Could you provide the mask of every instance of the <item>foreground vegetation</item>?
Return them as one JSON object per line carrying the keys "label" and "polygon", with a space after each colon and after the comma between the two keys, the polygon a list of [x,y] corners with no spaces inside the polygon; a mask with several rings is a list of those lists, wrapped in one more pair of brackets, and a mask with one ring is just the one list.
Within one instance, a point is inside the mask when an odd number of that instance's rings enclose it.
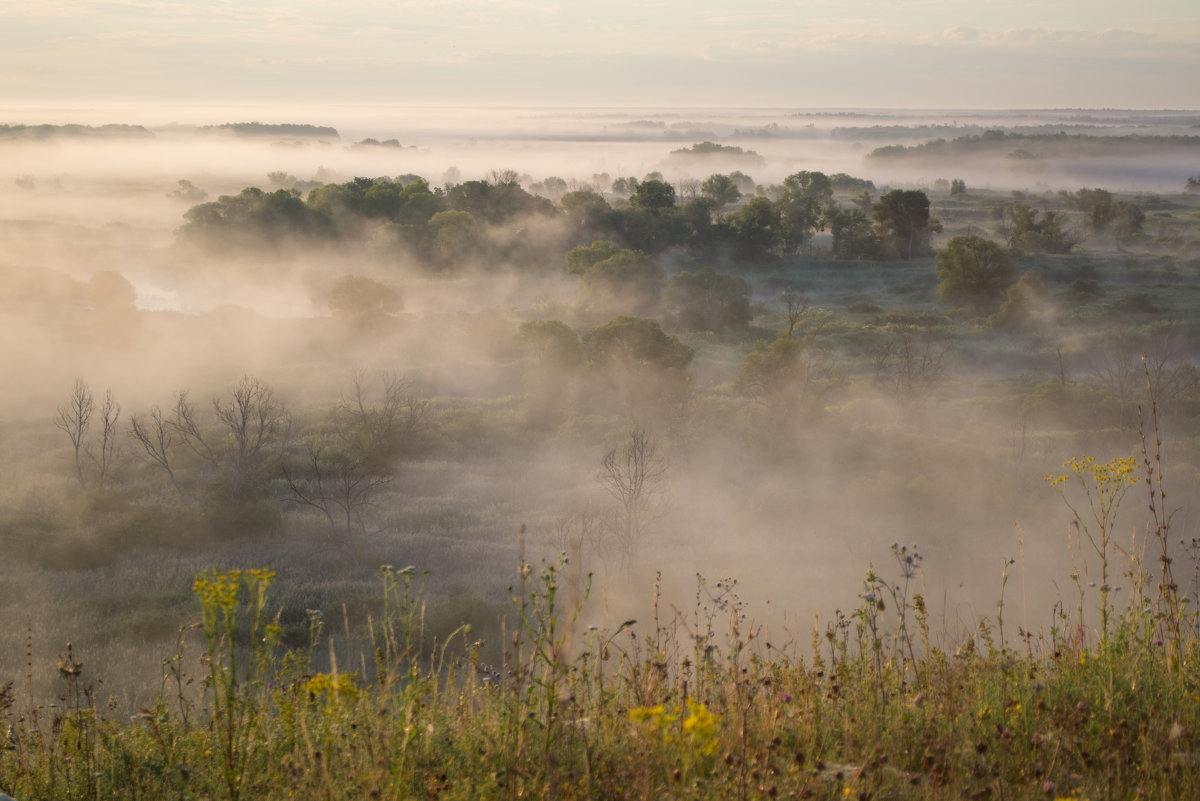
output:
{"label": "foreground vegetation", "polygon": [[[1135,459],[1074,458],[1046,482],[1061,493],[1074,520],[1073,600],[1059,599],[1047,630],[1014,629],[1005,593],[1015,560],[1005,561],[997,610],[957,643],[932,630],[920,552],[895,544],[889,569],[867,571],[856,608],[813,625],[808,643],[756,623],[734,580],[698,580],[692,610],[661,610],[656,586],[652,620],[601,627],[578,624],[592,582],[563,556],[554,564],[521,562],[504,628],[502,663],[484,664],[470,625],[439,639],[427,636],[419,571],[380,566],[382,613],[366,623],[373,659],[338,667],[335,638],[318,610],[307,611],[308,643],[289,648],[268,596],[275,573],[262,569],[203,572],[192,583],[202,622],[181,630],[177,652],[163,660],[163,690],[156,703],[127,720],[98,699],[69,646],[58,662],[59,703],[44,706],[9,683],[0,695],[9,734],[0,757],[0,789],[19,798],[777,798],[1184,798],[1200,793],[1200,617],[1176,582],[1169,545],[1171,518],[1162,489],[1162,465],[1151,436],[1138,474]],[[1150,525],[1128,551],[1115,546],[1112,528],[1124,496],[1139,483],[1149,491]],[[190,630],[198,630],[199,659],[186,654]],[[329,670],[316,670],[313,656],[328,646]],[[1133,592],[1118,603],[1118,574]],[[1089,567],[1104,583],[1083,583]]]}

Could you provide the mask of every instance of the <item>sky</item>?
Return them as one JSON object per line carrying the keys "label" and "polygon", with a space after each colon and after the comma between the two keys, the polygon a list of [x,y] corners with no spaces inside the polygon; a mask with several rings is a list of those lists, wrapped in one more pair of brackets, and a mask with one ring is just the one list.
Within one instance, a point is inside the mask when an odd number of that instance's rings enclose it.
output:
{"label": "sky", "polygon": [[470,105],[673,106],[754,106],[820,108],[1200,108],[1200,4],[1193,0],[621,0],[8,0],[0,0],[0,106],[158,102],[319,102]]}

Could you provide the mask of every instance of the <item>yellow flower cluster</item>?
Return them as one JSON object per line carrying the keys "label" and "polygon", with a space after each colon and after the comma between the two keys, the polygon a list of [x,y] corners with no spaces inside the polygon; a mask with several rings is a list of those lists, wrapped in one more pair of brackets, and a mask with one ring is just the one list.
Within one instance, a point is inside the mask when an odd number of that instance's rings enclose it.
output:
{"label": "yellow flower cluster", "polygon": [[1046,476],[1045,481],[1052,487],[1057,487],[1070,479],[1071,475],[1075,475],[1084,481],[1089,477],[1096,486],[1101,489],[1127,484],[1132,485],[1138,483],[1135,475],[1136,461],[1133,457],[1122,458],[1118,457],[1104,463],[1097,462],[1095,458],[1090,456],[1079,456],[1064,462],[1062,466],[1072,470],[1067,474]]}
{"label": "yellow flower cluster", "polygon": [[196,575],[193,584],[193,592],[204,606],[212,605],[221,608],[231,608],[236,605],[241,581],[242,570],[232,570],[221,573],[213,569]]}
{"label": "yellow flower cluster", "polygon": [[342,699],[353,701],[358,698],[359,691],[356,674],[344,673],[333,674],[325,673],[318,673],[310,678],[301,685],[301,689],[310,697],[327,696],[330,700],[337,699]]}
{"label": "yellow flower cluster", "polygon": [[[705,705],[688,699],[687,704],[687,715],[683,717],[680,727],[690,746],[706,756],[714,754],[719,746],[719,735],[721,718],[711,713]],[[650,731],[659,735],[664,743],[672,743],[676,741],[675,733],[678,729],[675,725],[683,714],[682,708],[677,706],[670,710],[662,704],[653,706],[632,708],[629,712],[630,719],[636,722],[645,724]]]}

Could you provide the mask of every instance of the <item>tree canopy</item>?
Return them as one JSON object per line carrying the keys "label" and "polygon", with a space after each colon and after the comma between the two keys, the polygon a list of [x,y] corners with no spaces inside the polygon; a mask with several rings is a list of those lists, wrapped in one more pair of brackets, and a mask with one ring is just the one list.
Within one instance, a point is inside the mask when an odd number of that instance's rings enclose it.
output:
{"label": "tree canopy", "polygon": [[1003,299],[1005,290],[1011,284],[1014,274],[1013,262],[1007,251],[996,243],[981,236],[954,236],[937,255],[936,266],[937,275],[940,280],[937,290],[938,296],[946,301],[961,304],[977,311],[983,311],[994,307]]}

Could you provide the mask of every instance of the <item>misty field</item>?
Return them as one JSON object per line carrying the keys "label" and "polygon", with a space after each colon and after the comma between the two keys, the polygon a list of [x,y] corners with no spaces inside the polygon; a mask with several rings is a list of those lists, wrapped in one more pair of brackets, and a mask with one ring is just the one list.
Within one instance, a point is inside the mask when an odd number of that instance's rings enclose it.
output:
{"label": "misty field", "polygon": [[1198,145],[1189,115],[1118,112],[1086,123],[1047,113],[948,124],[936,115],[609,112],[481,121],[431,117],[348,132],[323,124],[3,126],[0,146],[19,167],[0,189],[0,315],[7,389],[0,396],[0,718],[0,790],[17,798],[1025,798],[1187,798],[1200,791],[1200,548],[1194,511],[1200,492],[1200,179],[1185,170]]}

